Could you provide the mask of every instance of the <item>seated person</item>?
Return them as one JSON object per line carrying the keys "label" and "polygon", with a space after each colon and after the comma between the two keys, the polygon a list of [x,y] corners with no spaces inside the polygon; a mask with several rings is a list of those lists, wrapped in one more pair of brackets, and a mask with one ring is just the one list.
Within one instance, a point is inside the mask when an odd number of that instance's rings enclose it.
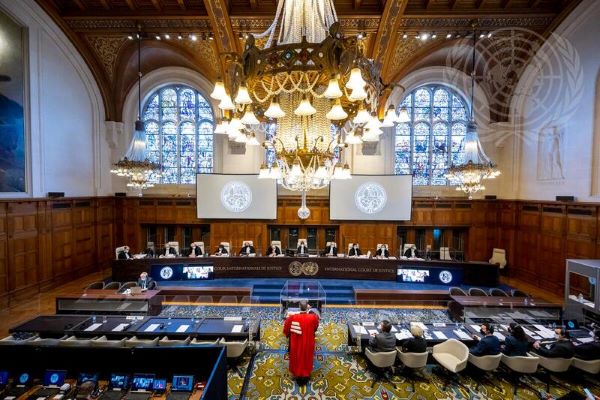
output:
{"label": "seated person", "polygon": [[118,255],[118,259],[120,260],[124,260],[133,259],[133,256],[129,253],[130,249],[129,246],[123,246],[123,250],[119,251]]}
{"label": "seated person", "polygon": [[227,255],[228,253],[228,251],[227,250],[223,244],[220,244],[217,249],[214,255],[218,256]]}
{"label": "seated person", "polygon": [[418,256],[417,250],[415,245],[413,245],[405,251],[403,255],[408,258],[417,258]]}
{"label": "seated person", "polygon": [[329,246],[326,246],[326,247],[323,253],[323,256],[337,256],[337,246],[335,242],[331,242]]}
{"label": "seated person", "polygon": [[166,243],[164,248],[160,255],[161,257],[170,256],[177,256],[177,252],[176,252],[175,248],[171,247],[169,243]]}
{"label": "seated person", "polygon": [[427,348],[427,342],[424,336],[423,330],[420,326],[415,324],[411,324],[410,331],[413,337],[403,342],[402,347],[402,353],[422,353],[426,352]]}
{"label": "seated person", "polygon": [[508,330],[510,334],[505,339],[504,345],[502,347],[502,353],[506,355],[511,357],[516,356],[526,356],[529,349],[529,342],[522,327],[515,323],[514,321],[509,324]]}
{"label": "seated person", "polygon": [[387,320],[383,320],[379,327],[381,332],[372,336],[369,341],[369,349],[373,352],[386,352],[395,350],[396,340],[395,336],[391,332],[392,324]]}
{"label": "seated person", "polygon": [[382,244],[380,248],[377,250],[376,255],[378,257],[389,258],[389,251],[387,245],[388,244]]}
{"label": "seated person", "polygon": [[239,253],[239,255],[246,255],[255,254],[255,248],[248,242],[244,242],[242,247]]}
{"label": "seated person", "polygon": [[274,244],[272,244],[268,249],[266,253],[267,256],[272,257],[276,256],[281,255],[281,251],[278,246],[277,246]]}
{"label": "seated person", "polygon": [[145,251],[145,257],[148,258],[154,258],[155,254],[154,249],[151,247],[147,247]]}
{"label": "seated person", "polygon": [[600,329],[596,329],[594,332],[594,341],[589,343],[582,344],[575,347],[575,357],[579,359],[586,360],[600,360]]}
{"label": "seated person", "polygon": [[359,247],[358,243],[353,243],[349,250],[348,255],[352,257],[352,256],[356,257],[362,255],[362,253]]}
{"label": "seated person", "polygon": [[490,355],[496,355],[500,353],[500,344],[499,339],[493,335],[494,328],[488,323],[483,323],[480,327],[480,332],[483,336],[480,340],[477,335],[473,335],[474,340],[475,339],[480,341],[477,344],[469,349],[470,353],[478,357]]}
{"label": "seated person", "polygon": [[154,289],[155,283],[152,278],[148,276],[147,272],[141,272],[140,277],[137,282],[137,285],[142,288],[142,290],[150,289]]}
{"label": "seated person", "polygon": [[300,240],[298,244],[297,253],[297,255],[308,255],[308,248],[304,240]]}
{"label": "seated person", "polygon": [[540,341],[535,341],[533,344],[534,351],[541,356],[548,358],[571,358],[574,354],[574,347],[570,340],[570,334],[563,328],[557,328],[555,331],[555,342],[545,345],[541,344]]}
{"label": "seated person", "polygon": [[190,246],[189,254],[188,255],[190,258],[199,257],[203,255],[202,250],[195,242],[192,242]]}

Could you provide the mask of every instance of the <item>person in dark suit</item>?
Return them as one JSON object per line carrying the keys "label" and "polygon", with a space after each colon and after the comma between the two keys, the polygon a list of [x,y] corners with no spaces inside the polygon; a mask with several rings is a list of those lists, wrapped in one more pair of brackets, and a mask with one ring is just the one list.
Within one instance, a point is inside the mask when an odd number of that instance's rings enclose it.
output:
{"label": "person in dark suit", "polygon": [[143,289],[141,290],[152,289],[155,285],[155,283],[152,278],[148,276],[147,272],[141,272],[140,277],[137,282],[137,285]]}
{"label": "person in dark suit", "polygon": [[422,353],[426,352],[427,348],[427,344],[424,334],[423,330],[420,326],[415,324],[411,324],[410,331],[414,338],[407,339],[402,345],[402,353]]}
{"label": "person in dark suit", "polygon": [[575,357],[579,359],[591,361],[592,360],[600,360],[600,329],[596,329],[594,332],[594,341],[589,343],[582,344],[575,347]]}
{"label": "person in dark suit", "polygon": [[529,342],[522,327],[515,323],[516,322],[511,322],[509,326],[508,330],[510,334],[505,339],[504,345],[502,347],[502,353],[508,356],[526,356],[529,349]]}
{"label": "person in dark suit", "polygon": [[190,248],[188,256],[192,258],[195,257],[199,257],[203,255],[202,250],[195,242],[192,242],[190,246]]}
{"label": "person in dark suit", "polygon": [[118,259],[121,260],[126,260],[133,259],[133,257],[129,254],[130,249],[128,246],[124,246],[122,250],[118,253]]}
{"label": "person in dark suit", "polygon": [[362,255],[362,253],[359,247],[358,243],[353,243],[349,250],[348,255],[349,256],[358,256]]}
{"label": "person in dark suit", "polygon": [[556,341],[547,345],[543,345],[538,341],[534,342],[533,347],[535,352],[540,355],[547,358],[571,358],[574,354],[574,347],[570,340],[570,334],[563,328],[557,328],[555,331],[555,337]]}
{"label": "person in dark suit", "polygon": [[278,246],[277,246],[274,244],[272,244],[268,249],[266,253],[267,256],[272,257],[276,256],[281,255],[281,251]]}
{"label": "person in dark suit", "polygon": [[387,244],[382,244],[380,248],[377,250],[376,255],[378,257],[389,258],[389,251],[387,247]]}
{"label": "person in dark suit", "polygon": [[164,249],[161,253],[161,256],[165,256],[170,255],[177,256],[177,252],[176,252],[175,248],[171,247],[169,243],[166,243]]}
{"label": "person in dark suit", "polygon": [[391,329],[392,325],[388,320],[383,320],[380,325],[380,333],[376,334],[370,338],[369,343],[369,349],[373,352],[386,352],[395,350],[396,340],[395,336],[391,333]]}
{"label": "person in dark suit", "polygon": [[155,254],[155,253],[152,247],[147,247],[145,251],[146,258],[154,258]]}
{"label": "person in dark suit", "polygon": [[418,255],[417,250],[415,245],[413,245],[405,251],[403,255],[408,258],[414,258],[418,257]]}
{"label": "person in dark suit", "polygon": [[214,255],[219,256],[227,255],[229,253],[223,244],[220,244],[217,249]]}
{"label": "person in dark suit", "polygon": [[470,348],[470,353],[474,355],[479,357],[489,355],[496,355],[500,353],[500,343],[498,338],[493,335],[494,330],[492,326],[487,323],[483,323],[480,327],[480,332],[483,336],[480,340],[477,335],[472,336],[480,341],[476,345]]}
{"label": "person in dark suit", "polygon": [[248,242],[244,242],[242,247],[239,253],[239,255],[244,255],[255,254],[255,248]]}
{"label": "person in dark suit", "polygon": [[337,256],[337,247],[335,242],[331,242],[329,246],[326,246],[326,247],[323,253],[323,256]]}
{"label": "person in dark suit", "polygon": [[298,242],[297,255],[308,255],[308,248],[304,240],[302,240]]}

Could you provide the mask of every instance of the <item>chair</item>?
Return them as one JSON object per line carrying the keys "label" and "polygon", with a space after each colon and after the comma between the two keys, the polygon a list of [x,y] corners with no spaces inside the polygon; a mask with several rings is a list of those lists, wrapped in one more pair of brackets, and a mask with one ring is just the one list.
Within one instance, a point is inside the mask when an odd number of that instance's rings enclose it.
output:
{"label": "chair", "polygon": [[115,348],[124,347],[125,345],[126,338],[123,338],[119,340],[109,340],[106,336],[102,336],[100,337],[95,339],[90,342],[90,346],[93,347],[104,347]]}
{"label": "chair", "polygon": [[368,365],[372,368],[375,374],[375,378],[371,385],[371,389],[378,382],[382,380],[390,381],[385,375],[385,371],[393,366],[395,362],[397,355],[397,351],[379,352],[373,352],[367,347],[365,350],[365,355],[368,361],[369,361]]}
{"label": "chair", "polygon": [[449,247],[440,247],[440,260],[445,260],[450,261],[452,260],[452,256],[451,258]]}
{"label": "chair", "polygon": [[120,294],[121,293],[125,292],[126,290],[137,286],[137,282],[131,281],[123,283],[120,287],[119,290]]}
{"label": "chair", "polygon": [[473,287],[468,290],[468,295],[471,296],[488,296],[487,292],[480,288],[477,288]]}
{"label": "chair", "polygon": [[118,246],[120,247],[115,248],[115,260],[118,260],[119,253],[123,251],[124,251],[124,250],[126,246],[124,245],[122,246]]}
{"label": "chair", "polygon": [[[469,355],[469,350],[467,346],[461,342],[455,339],[449,339],[432,347],[432,357],[443,367],[443,371],[452,374],[448,376],[452,381],[452,383],[460,385],[457,374],[466,368]],[[448,385],[447,382],[444,387],[444,392]]]}
{"label": "chair", "polygon": [[95,338],[80,339],[75,336],[71,336],[67,338],[59,341],[58,344],[59,346],[72,347],[80,347],[84,346],[86,347],[91,345],[91,343],[94,339]]}
{"label": "chair", "polygon": [[449,289],[449,293],[450,295],[459,296],[467,296],[467,293],[459,287],[450,287]]}
{"label": "chair", "polygon": [[[502,358],[502,352],[496,355],[476,356],[472,354],[469,354],[468,361],[477,368],[485,373],[487,372],[496,370],[499,366]],[[484,379],[484,376],[481,376],[477,383],[476,390],[478,390],[480,384],[480,380]],[[495,386],[489,379],[486,379],[489,383]]]}
{"label": "chair", "polygon": [[138,339],[135,335],[124,342],[124,346],[130,348],[140,346],[149,347],[153,347],[158,345],[159,338],[157,337],[153,339]]}
{"label": "chair", "polygon": [[238,376],[242,377],[241,372],[237,366],[237,364],[241,358],[248,345],[248,338],[242,342],[227,342],[223,337],[218,344],[226,346],[227,355],[228,367],[234,370],[238,375]]}
{"label": "chair", "polygon": [[237,304],[237,297],[235,296],[221,296],[219,303],[224,303]]}
{"label": "chair", "polygon": [[109,283],[104,286],[103,290],[109,290],[118,291],[120,288],[122,283],[114,281]]}
{"label": "chair", "polygon": [[189,342],[189,345],[192,346],[203,345],[201,346],[215,345],[219,345],[219,343],[220,339],[219,339],[212,341],[205,341],[199,340],[196,338],[195,338]]}
{"label": "chair", "polygon": [[275,245],[280,251],[282,250],[281,243],[281,241],[277,240],[272,240],[271,242],[271,246]]}
{"label": "chair", "polygon": [[536,354],[539,359],[539,366],[543,368],[547,372],[542,380],[546,382],[546,391],[549,392],[550,391],[551,375],[553,372],[558,374],[566,372],[570,367],[573,362],[573,358],[549,358]]}
{"label": "chair", "polygon": [[514,297],[529,297],[529,295],[525,292],[521,290],[517,289],[513,289],[511,292],[511,296]]}
{"label": "chair", "polygon": [[456,301],[452,300],[450,300],[447,305],[450,318],[454,321],[459,322],[463,322],[464,320],[464,308],[461,304]]}
{"label": "chair", "polygon": [[404,256],[405,253],[407,249],[408,249],[415,245],[410,243],[406,243],[403,245],[402,252],[401,256]]}
{"label": "chair", "polygon": [[190,336],[183,340],[171,340],[166,336],[164,337],[158,341],[158,346],[161,347],[168,347],[187,346],[190,342],[191,341]]}
{"label": "chair", "polygon": [[98,281],[90,284],[84,289],[85,291],[89,290],[93,290],[104,289],[105,284],[104,283],[103,281]]}
{"label": "chair", "polygon": [[208,295],[200,295],[196,300],[196,302],[201,303],[213,303],[213,297]]}
{"label": "chair", "polygon": [[227,250],[227,255],[229,255],[231,254],[230,243],[228,242],[220,242],[220,245],[223,245],[224,249]]}
{"label": "chair", "polygon": [[24,344],[36,346],[57,346],[61,340],[64,340],[69,336],[65,335],[59,339],[55,338],[43,338],[37,337],[32,340],[27,340]]}
{"label": "chair", "polygon": [[536,372],[538,368],[539,360],[538,356],[513,356],[513,357],[502,355],[501,362],[512,372],[510,374],[513,387],[513,395],[516,397],[519,386],[526,386],[520,379],[521,376],[525,374],[532,374]]}
{"label": "chair", "polygon": [[37,337],[33,336],[24,339],[20,339],[12,335],[10,335],[1,339],[0,340],[0,346],[5,345],[15,345],[24,344],[29,341],[33,340]]}
{"label": "chair", "polygon": [[179,243],[175,241],[171,241],[166,243],[172,248],[174,248],[177,256],[180,255],[180,250]]}
{"label": "chair", "polygon": [[600,360],[583,360],[578,358],[574,358],[572,365],[576,368],[587,373],[594,375],[600,373]]}
{"label": "chair", "polygon": [[197,245],[196,246],[200,248],[201,250],[202,255],[206,254],[205,253],[205,249],[204,242],[200,241],[198,242],[192,242]]}
{"label": "chair", "polygon": [[494,264],[498,264],[500,269],[504,269],[507,263],[506,257],[506,253],[505,249],[493,248],[492,257],[489,259],[489,263]]}
{"label": "chair", "polygon": [[[413,353],[409,352],[405,353],[400,350],[402,349],[397,347],[398,356],[405,368],[409,370],[409,374],[404,374],[410,381],[413,394],[415,391],[415,386],[413,377],[416,375],[416,371],[422,369],[426,367],[429,353],[427,351],[422,353]],[[424,378],[427,382],[429,380],[419,373],[419,377]]]}
{"label": "chair", "polygon": [[509,297],[509,295],[503,290],[499,288],[492,288],[491,290],[490,288],[489,295],[492,296],[498,296]]}
{"label": "chair", "polygon": [[252,304],[252,301],[251,296],[245,296],[240,300],[240,304]]}

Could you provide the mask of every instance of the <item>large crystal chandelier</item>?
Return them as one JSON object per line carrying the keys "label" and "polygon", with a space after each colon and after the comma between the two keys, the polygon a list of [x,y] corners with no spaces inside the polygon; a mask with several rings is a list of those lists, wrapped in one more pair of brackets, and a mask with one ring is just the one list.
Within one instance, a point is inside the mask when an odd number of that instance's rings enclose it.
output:
{"label": "large crystal chandelier", "polygon": [[474,117],[474,101],[476,57],[476,45],[477,39],[475,26],[474,25],[473,36],[472,69],[471,76],[471,97],[470,122],[468,123],[465,137],[463,158],[461,163],[450,166],[445,175],[452,185],[457,185],[456,190],[466,193],[471,200],[474,193],[485,190],[483,180],[496,178],[500,173],[496,166],[486,154],[480,142]]}
{"label": "large crystal chandelier", "polygon": [[[267,160],[260,168],[259,179],[275,179],[286,189],[305,192],[326,187],[332,179],[351,179],[350,168],[341,162],[341,151],[350,144],[359,144],[365,141],[377,142],[383,132],[381,128],[394,125],[398,120],[394,106],[390,107],[383,121],[378,120],[378,101],[385,88],[380,79],[380,71],[373,61],[364,56],[363,35],[355,37],[343,37],[332,0],[279,0],[275,17],[271,26],[261,34],[248,36],[242,54],[227,54],[227,79],[217,82],[211,97],[220,101],[219,106],[226,116],[215,128],[215,133],[227,134],[230,140],[258,145],[257,135],[265,134],[267,124],[275,124],[276,130],[265,136],[264,147],[274,155],[275,160]],[[263,49],[257,48],[256,39],[266,39]]]}
{"label": "large crystal chandelier", "polygon": [[146,142],[145,127],[143,121],[141,121],[142,108],[141,103],[141,46],[142,36],[139,31],[137,35],[138,49],[138,114],[132,139],[128,149],[123,159],[114,164],[110,172],[122,177],[126,177],[129,179],[127,186],[134,189],[142,190],[155,186],[150,181],[151,174],[161,174],[161,165],[148,160],[146,156]]}

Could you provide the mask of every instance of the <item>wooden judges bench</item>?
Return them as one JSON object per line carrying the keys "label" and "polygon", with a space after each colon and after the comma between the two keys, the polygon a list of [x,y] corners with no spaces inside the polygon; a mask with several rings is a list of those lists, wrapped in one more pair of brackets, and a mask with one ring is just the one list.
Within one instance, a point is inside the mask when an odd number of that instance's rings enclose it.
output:
{"label": "wooden judges bench", "polygon": [[440,272],[445,269],[458,269],[462,271],[462,284],[494,287],[498,285],[499,277],[499,269],[497,265],[481,262],[435,261],[400,259],[385,259],[318,257],[216,257],[189,258],[149,258],[129,260],[114,260],[112,267],[112,279],[116,281],[129,281],[136,280],[143,271],[150,273],[153,268],[170,265],[210,265],[214,267],[214,278],[303,278],[367,279],[395,281],[398,267],[426,269]]}

